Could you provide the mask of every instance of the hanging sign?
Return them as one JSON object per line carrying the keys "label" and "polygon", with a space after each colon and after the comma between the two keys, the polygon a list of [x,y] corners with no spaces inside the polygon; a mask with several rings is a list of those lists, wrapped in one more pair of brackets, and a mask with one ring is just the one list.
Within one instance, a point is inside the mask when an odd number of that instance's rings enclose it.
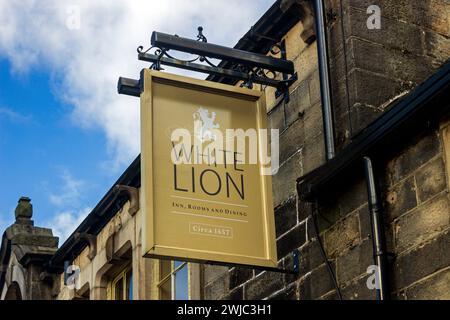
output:
{"label": "hanging sign", "polygon": [[274,150],[269,141],[272,137],[266,129],[266,116],[265,96],[263,92],[149,70],[144,70],[142,75],[144,91],[141,95],[141,145],[143,228],[143,255],[150,257],[165,257],[195,261],[205,261],[271,267],[276,267],[277,263],[271,178],[271,156],[269,150]]}

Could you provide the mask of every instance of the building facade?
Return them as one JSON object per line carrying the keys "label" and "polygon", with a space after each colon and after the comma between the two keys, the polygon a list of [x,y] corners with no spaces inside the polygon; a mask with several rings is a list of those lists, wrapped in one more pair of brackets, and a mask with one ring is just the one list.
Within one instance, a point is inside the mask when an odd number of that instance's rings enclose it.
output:
{"label": "building facade", "polygon": [[[374,262],[374,239],[371,217],[373,206],[369,200],[363,162],[364,157],[370,157],[375,169],[386,241],[388,292],[393,299],[450,299],[450,188],[450,125],[449,110],[450,4],[445,0],[406,1],[382,0],[374,1],[326,0],[326,24],[332,93],[336,158],[326,161],[319,70],[312,3],[308,0],[278,0],[237,44],[236,49],[280,56],[280,52],[269,50],[277,42],[283,43],[287,59],[294,61],[298,79],[289,89],[289,97],[276,98],[274,89],[264,88],[267,100],[269,127],[280,130],[280,170],[272,177],[279,267],[288,271],[293,265],[293,250],[299,250],[299,274],[263,271],[245,267],[219,266],[143,258],[141,253],[142,235],[142,212],[140,208],[140,157],[134,161],[64,244],[59,247],[50,230],[33,226],[30,199],[20,198],[16,213],[16,222],[4,232],[0,254],[0,292],[3,299],[275,299],[376,299],[376,290],[370,286]],[[207,80],[236,85],[240,83],[211,75]]]}

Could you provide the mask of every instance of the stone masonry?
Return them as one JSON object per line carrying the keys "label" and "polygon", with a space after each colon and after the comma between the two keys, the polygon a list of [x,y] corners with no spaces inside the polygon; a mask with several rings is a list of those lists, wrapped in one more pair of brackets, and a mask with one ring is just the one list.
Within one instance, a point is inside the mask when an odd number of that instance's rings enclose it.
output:
{"label": "stone masonry", "polygon": [[[435,72],[450,56],[450,2],[443,0],[409,1],[387,0],[328,0],[326,4],[333,96],[335,128],[338,151],[345,147],[357,134],[389,107],[397,99],[405,95]],[[277,246],[280,267],[292,267],[292,249],[300,249],[300,273],[296,275],[256,271],[249,268],[232,268],[203,265],[204,298],[210,299],[337,299],[336,292],[314,236],[311,220],[312,204],[297,199],[295,184],[296,179],[325,163],[316,42],[307,45],[300,37],[304,27],[301,21],[283,37],[286,42],[287,58],[294,61],[299,79],[291,88],[290,103],[274,99],[272,90],[266,90],[270,127],[280,129],[280,170],[273,178],[273,193],[275,209]],[[424,128],[424,132],[396,147],[396,152],[384,154],[378,164],[384,205],[385,225],[388,249],[392,256],[390,263],[390,280],[393,299],[450,299],[450,211],[449,204],[450,122],[444,118],[440,123]],[[373,262],[370,218],[368,209],[366,185],[363,172],[355,172],[348,179],[346,188],[321,196],[318,205],[321,237],[344,299],[375,299],[375,291],[367,288],[368,268]],[[381,30],[369,30],[366,26],[368,7],[374,4],[381,8]]]}

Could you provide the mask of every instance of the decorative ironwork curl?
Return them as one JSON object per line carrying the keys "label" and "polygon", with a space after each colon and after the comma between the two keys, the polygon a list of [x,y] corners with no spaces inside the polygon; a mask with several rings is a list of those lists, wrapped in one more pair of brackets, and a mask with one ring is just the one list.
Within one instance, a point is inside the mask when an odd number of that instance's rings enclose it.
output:
{"label": "decorative ironwork curl", "polygon": [[[158,61],[163,57],[167,57],[175,60],[182,63],[193,63],[197,61],[205,63],[212,67],[217,67],[217,65],[210,61],[207,57],[203,56],[197,56],[191,59],[184,59],[178,58],[168,53],[169,50],[153,46],[145,50],[143,46],[139,46],[136,51],[140,54],[150,53],[154,55],[158,56]],[[197,30],[198,30],[197,41],[207,42],[207,38],[203,33],[203,27],[199,26]],[[151,65],[150,69],[163,70],[160,66],[159,61],[158,62]],[[153,53],[150,51],[154,50]]]}

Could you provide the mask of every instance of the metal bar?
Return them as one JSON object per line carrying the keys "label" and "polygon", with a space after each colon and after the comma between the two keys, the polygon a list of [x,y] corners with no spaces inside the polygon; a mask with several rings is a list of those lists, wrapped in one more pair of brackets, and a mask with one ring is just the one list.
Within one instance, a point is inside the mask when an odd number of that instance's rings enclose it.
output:
{"label": "metal bar", "polygon": [[171,273],[171,300],[176,300],[176,275],[175,273]]}
{"label": "metal bar", "polygon": [[294,74],[294,65],[292,61],[284,60],[275,58],[261,54],[226,47],[185,38],[175,36],[158,32],[152,32],[151,45],[161,48],[167,49],[171,49],[198,55],[242,64],[253,67],[259,67],[290,74]]}
{"label": "metal bar", "polygon": [[131,96],[140,97],[141,91],[140,84],[139,80],[132,79],[121,77],[120,77],[118,81],[118,93]]}
{"label": "metal bar", "polygon": [[[245,81],[247,81],[251,78],[248,74],[228,69],[225,69],[217,67],[213,67],[196,63],[188,62],[180,60],[164,57],[159,58],[158,56],[151,54],[145,53],[141,53],[137,55],[139,60],[148,62],[155,63],[159,60],[161,64],[182,69],[204,73],[214,75],[222,76],[235,79]],[[279,81],[268,78],[258,77],[256,76],[252,78],[253,82],[274,87],[278,87],[280,83]]]}
{"label": "metal bar", "polygon": [[378,276],[376,276],[377,281],[378,281],[377,296],[379,300],[389,300],[390,296],[388,279],[387,274],[387,262],[386,241],[384,235],[381,214],[381,205],[380,205],[378,192],[375,180],[375,176],[371,159],[368,157],[364,157],[364,163],[368,197],[369,207],[371,219],[374,262],[376,263]]}
{"label": "metal bar", "polygon": [[335,154],[334,129],[331,96],[331,87],[330,82],[327,46],[325,24],[325,10],[323,0],[314,0],[317,45],[319,68],[321,96],[322,108],[326,155],[327,160],[334,158]]}

